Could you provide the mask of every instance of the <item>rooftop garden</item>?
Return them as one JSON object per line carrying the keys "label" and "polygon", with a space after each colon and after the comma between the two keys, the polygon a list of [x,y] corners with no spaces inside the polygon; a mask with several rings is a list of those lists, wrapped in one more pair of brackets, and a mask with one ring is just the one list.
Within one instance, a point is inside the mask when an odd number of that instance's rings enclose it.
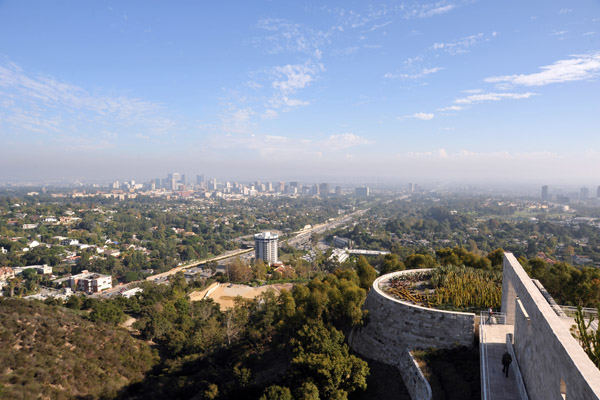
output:
{"label": "rooftop garden", "polygon": [[481,310],[486,310],[490,307],[496,309],[501,306],[502,273],[465,267],[445,266],[434,268],[430,271],[422,271],[416,270],[412,273],[403,274],[380,283],[380,288],[386,293],[400,300],[425,307],[457,311],[473,312]]}

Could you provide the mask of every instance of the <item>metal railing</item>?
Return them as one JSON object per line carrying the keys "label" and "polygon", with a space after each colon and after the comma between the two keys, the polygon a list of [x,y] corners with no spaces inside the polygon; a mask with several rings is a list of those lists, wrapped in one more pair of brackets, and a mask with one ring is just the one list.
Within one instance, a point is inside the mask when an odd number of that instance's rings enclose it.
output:
{"label": "metal railing", "polygon": [[479,332],[480,338],[480,369],[481,391],[481,400],[490,400],[490,386],[489,382],[488,361],[486,349],[486,345],[485,330],[480,322],[480,328]]}
{"label": "metal railing", "polygon": [[514,350],[512,341],[513,337],[513,334],[507,332],[506,339],[506,343],[508,351],[511,356],[513,361],[514,361],[514,365],[513,369],[515,376],[521,400],[529,400],[527,393],[517,360]]}
{"label": "metal railing", "polygon": [[[597,309],[593,308],[582,308],[584,320],[588,321],[592,318],[592,322],[590,328],[597,332],[599,322],[598,317],[598,313]],[[560,308],[566,316],[575,319],[577,311],[577,307],[569,306],[562,306],[561,304]]]}
{"label": "metal railing", "polygon": [[482,400],[487,400],[491,399],[489,376],[488,356],[486,344],[487,340],[486,337],[485,326],[490,325],[505,325],[506,321],[506,313],[483,311],[480,314],[480,327],[479,331],[480,343],[480,364],[481,396]]}
{"label": "metal railing", "polygon": [[499,312],[494,312],[490,314],[489,311],[481,311],[480,316],[480,324],[485,325],[506,325],[506,314]]}

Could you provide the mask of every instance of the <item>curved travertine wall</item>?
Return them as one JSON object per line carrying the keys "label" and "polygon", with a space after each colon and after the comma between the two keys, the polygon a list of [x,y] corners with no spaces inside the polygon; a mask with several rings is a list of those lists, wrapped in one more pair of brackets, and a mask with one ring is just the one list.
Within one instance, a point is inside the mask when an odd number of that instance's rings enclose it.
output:
{"label": "curved travertine wall", "polygon": [[394,347],[408,348],[412,349],[433,347],[438,348],[449,348],[459,345],[472,346],[474,342],[474,328],[475,314],[470,313],[447,311],[417,306],[397,299],[385,293],[380,287],[381,283],[397,276],[429,271],[430,269],[400,271],[384,275],[375,280],[365,302],[364,308],[369,311],[369,321],[365,327],[354,333],[353,338],[356,344],[356,351],[367,354],[382,353],[383,358]]}
{"label": "curved travertine wall", "polygon": [[410,355],[409,350],[421,348],[449,348],[459,345],[472,346],[474,342],[474,330],[475,314],[470,313],[446,311],[418,306],[397,299],[380,290],[380,284],[396,276],[430,271],[430,269],[421,269],[396,272],[384,275],[375,280],[363,307],[369,311],[369,322],[359,330],[353,331],[349,338],[350,345],[358,354],[398,367],[405,383],[413,399],[424,399],[431,398],[431,389]]}

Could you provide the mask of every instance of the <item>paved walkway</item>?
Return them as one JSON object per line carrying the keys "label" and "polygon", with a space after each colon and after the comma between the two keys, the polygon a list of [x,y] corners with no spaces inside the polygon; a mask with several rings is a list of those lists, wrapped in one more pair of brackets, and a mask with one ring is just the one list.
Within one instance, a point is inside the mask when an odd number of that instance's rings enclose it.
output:
{"label": "paved walkway", "polygon": [[513,333],[513,325],[484,325],[479,328],[484,330],[487,359],[487,370],[489,378],[490,396],[489,400],[516,400],[520,399],[514,371],[516,364],[515,360],[510,364],[508,379],[502,371],[503,367],[501,362],[502,356],[507,349],[506,342],[506,333]]}

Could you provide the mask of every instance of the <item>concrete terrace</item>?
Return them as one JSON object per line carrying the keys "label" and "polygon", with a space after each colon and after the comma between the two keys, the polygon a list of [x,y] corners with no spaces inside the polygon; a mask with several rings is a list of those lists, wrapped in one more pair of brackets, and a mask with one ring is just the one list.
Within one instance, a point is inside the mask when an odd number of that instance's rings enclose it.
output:
{"label": "concrete terrace", "polygon": [[485,385],[488,389],[487,400],[507,400],[520,399],[515,370],[518,366],[515,359],[510,365],[508,379],[502,371],[503,367],[501,362],[502,356],[507,349],[506,339],[508,333],[513,334],[514,325],[480,325],[480,330],[481,346],[484,346],[482,353],[485,358],[486,367],[481,369],[482,379],[487,380]]}

